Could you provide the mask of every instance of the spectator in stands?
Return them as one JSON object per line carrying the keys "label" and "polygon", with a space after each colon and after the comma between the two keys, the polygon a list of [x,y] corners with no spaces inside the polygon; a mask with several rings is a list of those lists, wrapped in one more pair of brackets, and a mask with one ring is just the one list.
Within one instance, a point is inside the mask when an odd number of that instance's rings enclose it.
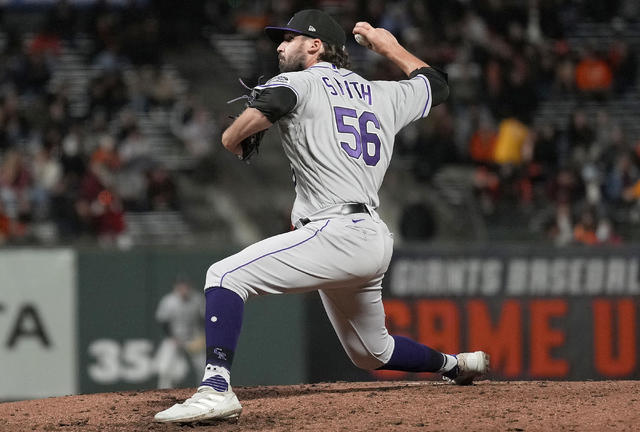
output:
{"label": "spectator in stands", "polygon": [[33,160],[31,171],[33,175],[33,179],[32,198],[34,202],[35,212],[39,217],[44,218],[47,214],[50,202],[50,198],[56,186],[62,180],[62,166],[55,154],[57,149],[43,147],[38,151]]}
{"label": "spectator in stands", "polygon": [[118,110],[124,106],[127,102],[127,90],[121,72],[117,70],[106,70],[91,80],[89,87],[89,99],[90,103],[89,110],[92,114],[97,111],[101,111],[105,113],[107,120],[112,119]]}
{"label": "spectator in stands", "polygon": [[640,198],[640,180],[637,180],[624,189],[622,196],[625,201],[630,202],[637,202]]}
{"label": "spectator in stands", "polygon": [[74,175],[77,179],[85,173],[86,165],[83,155],[83,136],[81,128],[78,124],[71,124],[69,131],[63,138],[60,151],[60,161],[62,165],[64,174],[66,176]]}
{"label": "spectator in stands", "polygon": [[572,162],[577,166],[579,166],[586,161],[588,153],[595,139],[595,133],[590,123],[584,110],[578,108],[572,113],[568,131],[568,139],[571,153],[570,156]]}
{"label": "spectator in stands", "polygon": [[128,94],[130,101],[129,106],[132,111],[139,113],[148,112],[150,108],[149,91],[148,89],[152,84],[145,83],[140,72],[138,69],[131,71],[128,81]]}
{"label": "spectator in stands", "polygon": [[553,241],[555,245],[560,247],[568,245],[573,241],[573,235],[574,237],[570,208],[569,204],[565,202],[566,203],[559,203],[555,209],[555,214],[553,219],[547,230],[547,234]]}
{"label": "spectator in stands", "polygon": [[218,132],[217,127],[209,112],[200,102],[196,101],[194,95],[190,95],[182,101],[176,104],[172,112],[171,121],[171,128],[174,135],[180,138],[189,154],[197,158],[205,159],[213,153],[214,147],[214,138]]}
{"label": "spectator in stands", "polygon": [[458,50],[456,61],[448,65],[445,69],[448,75],[449,84],[451,88],[451,93],[450,97],[452,103],[460,105],[470,104],[478,100],[478,91],[480,90],[481,78],[481,71],[480,67],[471,57],[472,53],[470,47]]}
{"label": "spectator in stands", "polygon": [[582,213],[578,222],[574,228],[574,240],[577,244],[588,245],[594,245],[598,243],[598,239],[596,235],[596,220],[595,215],[592,209],[585,209]]}
{"label": "spectator in stands", "polygon": [[502,100],[503,90],[502,67],[499,61],[495,58],[491,58],[485,63],[483,76],[484,80],[485,98],[486,103],[491,109],[494,116],[500,108],[500,101]]}
{"label": "spectator in stands", "polygon": [[638,71],[637,57],[634,51],[630,48],[628,43],[623,39],[616,39],[609,48],[608,61],[612,68],[614,84],[613,85],[616,93],[621,94],[631,88],[635,85]]}
{"label": "spectator in stands", "polygon": [[175,79],[173,71],[166,69],[159,71],[155,69],[146,69],[151,71],[151,81],[153,85],[149,94],[150,100],[153,105],[163,108],[168,109],[176,102],[178,93],[178,85]]}
{"label": "spectator in stands", "polygon": [[167,169],[160,165],[156,165],[147,171],[147,198],[151,211],[179,210],[179,206],[176,185]]}
{"label": "spectator in stands", "polygon": [[492,215],[495,211],[496,204],[500,198],[500,178],[494,171],[489,169],[485,166],[480,166],[475,170],[473,178],[473,185],[475,194],[479,202],[482,213],[486,215]]}
{"label": "spectator in stands", "polygon": [[96,198],[91,204],[91,209],[92,223],[99,242],[103,244],[113,244],[117,242],[120,235],[124,233],[126,226],[122,204],[118,196],[109,189],[104,189],[99,192]]}
{"label": "spectator in stands", "polygon": [[598,221],[598,225],[596,231],[596,237],[599,244],[618,244],[622,243],[621,237],[615,232],[613,224],[611,220],[607,217],[603,217]]}
{"label": "spectator in stands", "polygon": [[515,55],[511,62],[511,66],[505,81],[506,81],[503,96],[502,106],[503,112],[506,116],[511,116],[527,124],[531,122],[533,112],[537,106],[537,99],[535,91],[535,85],[530,75],[529,65],[523,56],[519,55]]}
{"label": "spectator in stands", "polygon": [[43,59],[51,61],[61,53],[61,44],[60,35],[59,35],[54,22],[46,21],[45,22],[41,29],[30,42],[28,48],[28,53],[31,55],[35,55],[42,56]]}
{"label": "spectator in stands", "polygon": [[109,171],[114,171],[119,169],[122,162],[117,150],[116,149],[116,143],[114,138],[111,135],[105,134],[99,138],[98,144],[99,143],[98,147],[91,156],[91,165],[96,164],[104,167]]}
{"label": "spectator in stands", "polygon": [[89,13],[86,30],[94,42],[94,47],[95,53],[102,51],[107,46],[118,42],[122,35],[122,29],[120,25],[120,18],[115,9],[110,6],[107,0],[97,0],[94,4]]}
{"label": "spectator in stands", "polygon": [[14,240],[23,240],[27,235],[29,231],[29,226],[32,220],[32,208],[31,193],[32,177],[25,162],[23,155],[15,149],[7,152],[0,168],[0,201],[2,201],[5,211],[11,222],[11,235]]}
{"label": "spectator in stands", "polygon": [[3,204],[0,199],[0,246],[10,241],[11,237],[11,220],[8,216],[4,211]]}
{"label": "spectator in stands", "polygon": [[102,51],[98,52],[94,59],[93,64],[94,67],[101,71],[108,72],[117,73],[122,70],[130,64],[128,58],[123,55],[119,39],[112,41],[108,41]]}
{"label": "spectator in stands", "polygon": [[141,132],[136,124],[134,127],[127,131],[119,145],[117,153],[123,165],[123,169],[131,169],[139,171],[144,171],[152,162],[152,149],[149,141]]}
{"label": "spectator in stands", "polygon": [[85,211],[88,203],[85,201],[76,200],[78,191],[79,179],[71,175],[65,175],[54,187],[52,191],[50,203],[49,212],[51,219],[55,224],[58,236],[61,241],[68,241],[78,237],[85,233],[89,225],[84,223],[80,216],[87,213]]}
{"label": "spectator in stands", "polygon": [[555,72],[554,81],[552,87],[552,93],[560,96],[573,95],[576,89],[575,78],[576,73],[575,70],[575,65],[571,58],[566,56],[559,60],[555,68]]}
{"label": "spectator in stands", "polygon": [[541,170],[545,176],[556,171],[561,161],[562,145],[560,138],[560,134],[554,125],[547,123],[542,125],[534,130],[533,161],[541,166]]}
{"label": "spectator in stands", "polygon": [[25,197],[28,195],[32,180],[31,176],[24,162],[24,158],[21,153],[16,150],[10,150],[5,156],[0,169],[0,198],[4,203],[4,207],[11,218],[15,219],[18,215],[20,203],[25,201]]}
{"label": "spectator in stands", "polygon": [[17,62],[13,71],[13,82],[20,93],[32,97],[39,97],[45,94],[47,83],[51,77],[51,67],[48,63],[45,53],[40,50],[31,50],[24,55],[20,57]]}
{"label": "spectator in stands", "polygon": [[613,75],[610,65],[592,48],[587,48],[584,51],[575,69],[575,76],[577,89],[584,94],[596,96],[604,96],[612,89]]}
{"label": "spectator in stands", "polygon": [[577,201],[580,194],[580,186],[579,179],[572,170],[565,168],[561,168],[558,172],[554,174],[553,178],[549,185],[548,195],[551,201],[556,203],[556,205],[567,205],[569,206]]}
{"label": "spectator in stands", "polygon": [[442,105],[439,109],[432,112],[433,119],[432,128],[425,122],[422,124],[418,125],[419,134],[418,138],[418,145],[414,146],[413,155],[414,160],[413,167],[413,173],[419,181],[428,181],[445,164],[453,162],[457,159],[456,147],[453,138],[453,118],[446,106]]}
{"label": "spectator in stands", "polygon": [[527,125],[523,123],[515,118],[506,118],[500,122],[496,139],[494,155],[494,161],[499,164],[512,164],[519,165],[523,160],[523,155],[526,147],[532,146],[532,135]]}
{"label": "spectator in stands", "polygon": [[469,152],[471,159],[475,162],[493,164],[495,161],[494,157],[495,153],[497,133],[491,119],[484,115],[479,115],[475,122],[477,126],[470,139],[469,146]]}
{"label": "spectator in stands", "polygon": [[582,182],[584,186],[585,198],[588,205],[595,206],[601,202],[601,188],[602,180],[600,171],[594,163],[589,161],[582,166],[581,172]]}

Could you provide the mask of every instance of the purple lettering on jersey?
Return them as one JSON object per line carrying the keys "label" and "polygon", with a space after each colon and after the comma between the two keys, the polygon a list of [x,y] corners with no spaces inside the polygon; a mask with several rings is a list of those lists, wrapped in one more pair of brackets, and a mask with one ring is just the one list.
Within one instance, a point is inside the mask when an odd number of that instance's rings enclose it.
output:
{"label": "purple lettering on jersey", "polygon": [[[367,128],[369,123],[372,123],[376,129],[380,130],[380,123],[376,116],[373,112],[364,112],[358,117],[356,110],[342,107],[334,107],[334,113],[338,132],[348,134],[354,137],[355,148],[351,147],[348,142],[340,141],[341,148],[351,157],[356,158],[362,157],[366,165],[371,166],[376,166],[380,159],[381,145],[380,137],[374,132],[369,132]],[[358,119],[358,128],[349,124],[345,124],[345,118]],[[372,154],[369,150],[373,150]],[[373,149],[371,147],[372,143]]]}
{"label": "purple lettering on jersey", "polygon": [[[362,153],[364,162],[370,166],[375,166],[380,159],[380,152],[381,142],[379,136],[374,133],[370,133],[367,129],[368,123],[373,123],[376,129],[380,130],[380,123],[374,113],[370,112],[363,112],[359,118],[359,124],[361,136],[361,140],[363,149]],[[371,155],[369,151],[370,149],[369,144],[374,144],[374,150]]]}
{"label": "purple lettering on jersey", "polygon": [[350,89],[349,88],[349,84],[346,80],[345,82],[344,80],[345,88],[346,89],[348,93],[350,98],[353,99],[353,95]]}
{"label": "purple lettering on jersey", "polygon": [[371,89],[369,84],[366,85],[366,89],[364,84],[361,84],[360,88],[361,90],[362,98],[367,100],[368,104],[372,106],[371,93]]}
{"label": "purple lettering on jersey", "polygon": [[356,81],[351,81],[353,82],[348,83],[352,85],[355,91],[361,99],[363,98],[358,88],[358,82]]}
{"label": "purple lettering on jersey", "polygon": [[359,83],[358,81],[346,81],[341,82],[334,78],[333,79],[335,85],[330,82],[330,78],[326,77],[322,77],[322,80],[325,86],[330,89],[332,95],[338,95],[336,87],[340,90],[340,94],[344,96],[346,91],[350,99],[353,99],[355,95],[369,104],[372,105],[372,93],[370,84]]}
{"label": "purple lettering on jersey", "polygon": [[327,77],[322,77],[322,79],[324,83],[327,87],[331,89],[331,94],[334,95],[338,95],[338,94],[334,86],[329,82],[329,78]]}
{"label": "purple lettering on jersey", "polygon": [[338,132],[349,134],[353,136],[355,140],[355,148],[351,147],[348,142],[340,141],[340,145],[346,152],[350,156],[354,158],[359,158],[362,153],[362,146],[360,134],[355,127],[344,123],[344,117],[357,118],[357,113],[354,109],[339,107],[334,107],[334,111]]}

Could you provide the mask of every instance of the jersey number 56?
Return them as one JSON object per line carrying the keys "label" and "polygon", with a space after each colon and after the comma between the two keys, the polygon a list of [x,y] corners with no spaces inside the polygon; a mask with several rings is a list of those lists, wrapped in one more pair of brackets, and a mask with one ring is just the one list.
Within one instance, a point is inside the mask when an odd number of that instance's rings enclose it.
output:
{"label": "jersey number 56", "polygon": [[[376,130],[380,130],[380,125],[379,121],[373,112],[364,112],[358,117],[356,110],[342,107],[334,107],[334,111],[338,132],[348,134],[353,136],[355,141],[355,147],[352,147],[350,143],[344,141],[340,141],[341,148],[350,156],[354,158],[358,158],[362,157],[366,165],[371,166],[375,166],[380,159],[380,154],[381,142],[379,137],[376,133],[367,131],[368,126],[371,122]],[[348,119],[357,119],[357,128],[355,125],[356,121],[351,121],[352,125],[344,122]]]}

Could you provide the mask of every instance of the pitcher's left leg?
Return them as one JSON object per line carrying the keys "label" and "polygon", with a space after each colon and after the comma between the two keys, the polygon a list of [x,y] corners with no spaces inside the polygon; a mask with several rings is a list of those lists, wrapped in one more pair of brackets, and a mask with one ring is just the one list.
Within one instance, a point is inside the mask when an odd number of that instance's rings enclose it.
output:
{"label": "pitcher's left leg", "polygon": [[383,369],[416,372],[439,372],[454,383],[462,385],[471,384],[474,378],[487,372],[489,365],[488,355],[480,351],[472,353],[461,353],[456,356],[445,354],[405,337],[389,335],[385,325],[385,317],[380,288],[358,289],[346,289],[321,290],[320,295],[329,318],[347,354],[354,364],[363,369]]}

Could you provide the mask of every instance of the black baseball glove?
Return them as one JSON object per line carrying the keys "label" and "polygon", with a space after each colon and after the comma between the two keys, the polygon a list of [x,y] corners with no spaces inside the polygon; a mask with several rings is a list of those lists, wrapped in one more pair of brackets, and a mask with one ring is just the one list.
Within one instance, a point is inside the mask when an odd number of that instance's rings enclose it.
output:
{"label": "black baseball glove", "polygon": [[264,130],[251,135],[246,138],[241,142],[242,150],[242,155],[237,157],[243,161],[248,162],[255,152],[255,154],[259,153],[259,147],[266,130]]}
{"label": "black baseball glove", "polygon": [[[255,154],[259,153],[259,147],[266,131],[267,130],[263,130],[247,137],[241,142],[242,150],[242,156],[238,155],[238,158],[248,163],[250,158]],[[248,86],[239,77],[239,81],[243,87],[250,91],[250,93],[231,100],[227,102],[229,104],[243,99],[245,100],[244,109],[250,106],[257,96],[257,90]],[[258,80],[258,84],[262,78],[262,75]],[[230,116],[230,118],[235,118],[238,116]]]}

